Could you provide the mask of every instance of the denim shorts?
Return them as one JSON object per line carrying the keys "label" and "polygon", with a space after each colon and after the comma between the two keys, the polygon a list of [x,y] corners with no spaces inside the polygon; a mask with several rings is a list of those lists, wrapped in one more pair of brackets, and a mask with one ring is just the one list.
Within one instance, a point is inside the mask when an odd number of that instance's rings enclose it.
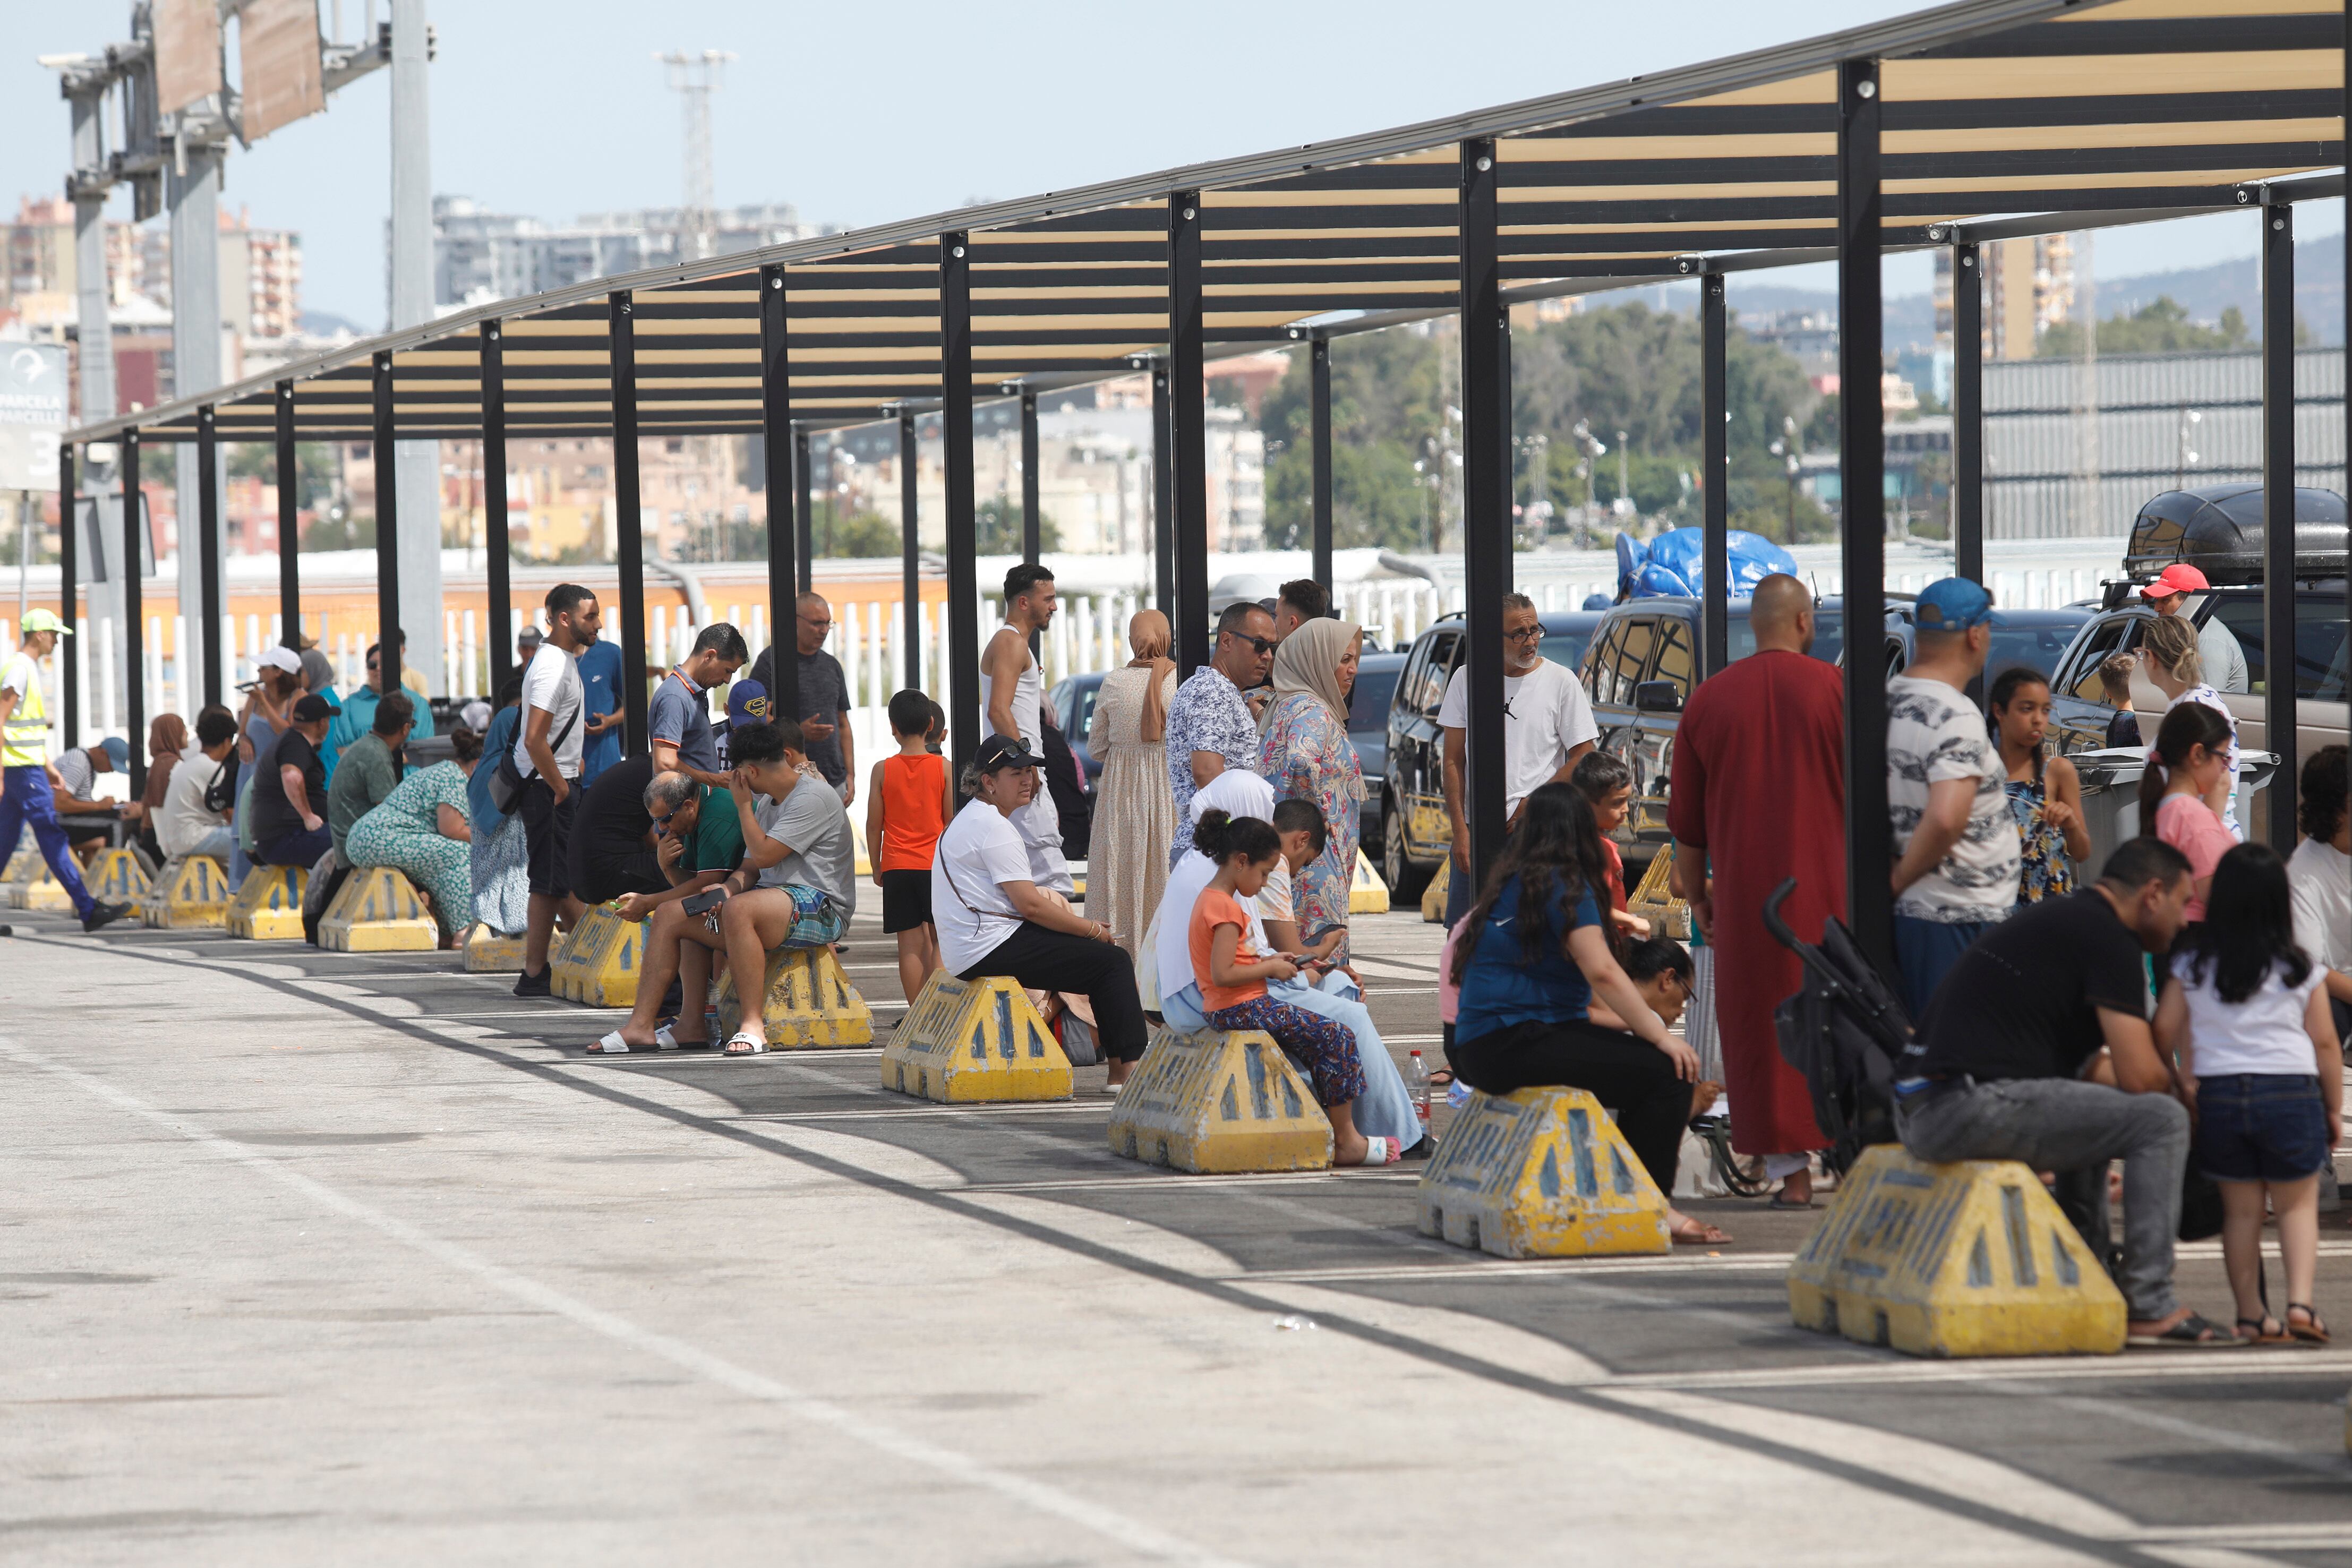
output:
{"label": "denim shorts", "polygon": [[2192,1153],[2198,1167],[2215,1181],[2292,1182],[2315,1175],[2330,1157],[2324,1105],[2316,1076],[2283,1074],[2200,1076],[2197,1099],[2198,1119]]}

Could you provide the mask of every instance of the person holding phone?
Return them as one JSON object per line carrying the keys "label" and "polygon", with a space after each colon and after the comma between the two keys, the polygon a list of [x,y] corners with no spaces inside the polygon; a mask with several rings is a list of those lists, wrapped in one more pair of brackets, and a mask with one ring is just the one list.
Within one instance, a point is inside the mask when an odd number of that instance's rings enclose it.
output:
{"label": "person holding phone", "polygon": [[[709,789],[681,771],[655,773],[643,790],[643,807],[650,824],[656,864],[669,886],[661,892],[630,892],[615,901],[621,919],[646,922],[637,998],[628,1020],[591,1045],[589,1054],[619,1054],[635,1051],[698,1049],[709,1046],[705,1011],[716,941],[709,917],[728,896],[724,883],[744,864],[744,842],[738,813],[729,790]],[[678,981],[682,1001],[678,1018],[672,1023],[660,1022],[661,1004],[673,979]],[[600,785],[645,762],[633,758],[608,773]]]}

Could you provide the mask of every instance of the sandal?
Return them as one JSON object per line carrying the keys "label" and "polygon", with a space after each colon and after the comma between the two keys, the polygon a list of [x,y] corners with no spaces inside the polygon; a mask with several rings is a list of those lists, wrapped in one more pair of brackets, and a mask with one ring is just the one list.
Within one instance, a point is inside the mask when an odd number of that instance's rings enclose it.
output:
{"label": "sandal", "polygon": [[1454,1074],[1448,1069],[1441,1067],[1431,1071],[1428,1075],[1428,1082],[1433,1089],[1443,1089],[1450,1087],[1454,1082]]}
{"label": "sandal", "polygon": [[1719,1246],[1731,1244],[1735,1239],[1718,1228],[1692,1217],[1685,1217],[1682,1224],[1670,1229],[1670,1239],[1674,1245],[1691,1246]]}
{"label": "sandal", "polygon": [[1801,1201],[1788,1201],[1785,1188],[1775,1194],[1767,1206],[1769,1209],[1780,1211],[1805,1211],[1813,1209],[1816,1206],[1809,1197]]}
{"label": "sandal", "polygon": [[1367,1147],[1365,1155],[1356,1167],[1339,1167],[1344,1168],[1378,1168],[1400,1162],[1402,1157],[1402,1148],[1397,1141],[1384,1136],[1368,1136],[1366,1140]]}
{"label": "sandal", "polygon": [[2192,1312],[2162,1331],[2127,1333],[2126,1349],[2196,1349],[2242,1348],[2250,1343]]}
{"label": "sandal", "polygon": [[2291,1343],[2291,1338],[2285,1325],[2276,1319],[2266,1315],[2259,1319],[2237,1318],[2234,1326],[2241,1339],[2256,1345],[2267,1345]]}
{"label": "sandal", "polygon": [[[2288,1302],[2284,1327],[2286,1335],[2300,1343],[2324,1346],[2331,1343],[2331,1335],[2326,1324],[2314,1307],[2306,1303]],[[2304,1313],[2307,1322],[2297,1323],[2294,1319],[2296,1312]]]}
{"label": "sandal", "polygon": [[739,1056],[767,1053],[770,1049],[769,1043],[763,1039],[739,1030],[726,1042],[725,1054],[731,1056]]}
{"label": "sandal", "polygon": [[627,1054],[639,1048],[635,1048],[625,1041],[619,1031],[615,1030],[608,1033],[586,1048],[587,1054]]}

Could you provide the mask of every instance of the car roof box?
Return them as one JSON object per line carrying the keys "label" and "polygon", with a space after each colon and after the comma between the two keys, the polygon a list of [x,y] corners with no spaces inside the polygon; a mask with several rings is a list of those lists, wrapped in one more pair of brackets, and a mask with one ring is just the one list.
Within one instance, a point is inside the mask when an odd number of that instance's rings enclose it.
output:
{"label": "car roof box", "polygon": [[[2232,482],[2160,493],[2144,505],[2134,522],[2122,565],[2133,580],[2147,581],[2175,562],[2193,563],[2216,586],[2262,581],[2264,533],[2263,486],[2254,482]],[[2347,507],[2343,497],[2321,487],[2296,487],[2296,576],[2342,575],[2347,562]]]}

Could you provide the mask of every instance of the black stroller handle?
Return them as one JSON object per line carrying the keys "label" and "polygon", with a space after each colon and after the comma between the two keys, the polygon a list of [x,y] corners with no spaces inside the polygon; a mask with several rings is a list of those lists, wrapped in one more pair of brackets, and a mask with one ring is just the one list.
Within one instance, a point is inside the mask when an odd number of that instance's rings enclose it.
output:
{"label": "black stroller handle", "polygon": [[1797,888],[1798,881],[1794,876],[1783,880],[1767,898],[1762,910],[1762,917],[1769,933],[1783,946],[1794,951],[1802,952],[1803,946],[1794,932],[1780,915],[1780,907]]}

